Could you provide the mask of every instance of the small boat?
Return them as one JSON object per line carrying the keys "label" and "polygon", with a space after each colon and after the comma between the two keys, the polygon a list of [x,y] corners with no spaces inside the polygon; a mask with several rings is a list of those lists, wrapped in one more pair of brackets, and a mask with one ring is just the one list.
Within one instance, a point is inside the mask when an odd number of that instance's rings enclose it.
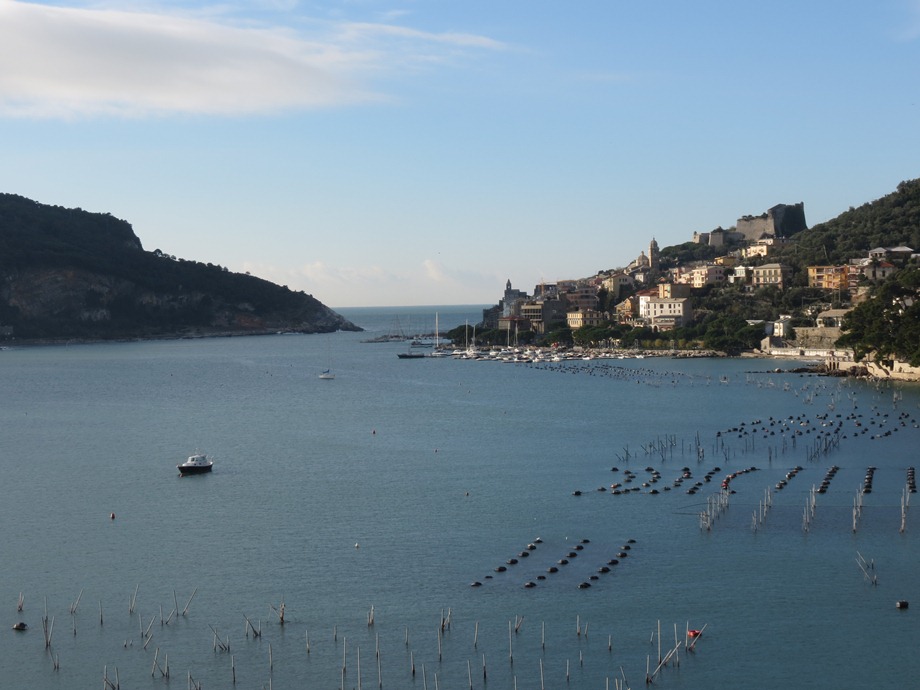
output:
{"label": "small boat", "polygon": [[318,378],[325,380],[331,380],[335,378],[335,374],[331,372],[331,370],[327,369],[319,374]]}
{"label": "small boat", "polygon": [[692,630],[688,630],[687,635],[691,638],[695,638],[701,636],[702,632],[701,630],[691,629]]}
{"label": "small boat", "polygon": [[417,359],[424,358],[427,356],[423,353],[419,353],[410,351],[403,353],[397,353],[397,357],[401,359]]}
{"label": "small boat", "polygon": [[205,454],[200,453],[196,453],[188,457],[187,461],[176,466],[181,475],[206,473],[211,471],[213,466],[213,461],[208,458]]}
{"label": "small boat", "polygon": [[13,630],[18,631],[25,631],[28,629],[28,625],[24,622],[19,622],[15,623],[12,627]]}

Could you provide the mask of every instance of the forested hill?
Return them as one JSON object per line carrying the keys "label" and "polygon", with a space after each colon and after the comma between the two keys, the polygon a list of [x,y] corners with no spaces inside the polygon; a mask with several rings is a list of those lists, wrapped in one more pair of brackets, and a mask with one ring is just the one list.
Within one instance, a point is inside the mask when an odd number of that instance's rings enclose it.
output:
{"label": "forested hill", "polygon": [[833,219],[815,226],[796,235],[795,240],[771,257],[771,261],[783,261],[798,267],[813,265],[835,265],[847,263],[850,259],[865,257],[869,250],[879,247],[907,246],[920,251],[920,179],[900,183],[895,192],[856,208],[851,208]]}
{"label": "forested hill", "polygon": [[108,214],[44,205],[17,195],[0,194],[0,334],[5,338],[32,340],[141,338],[195,335],[243,334],[288,331],[309,333],[360,329],[311,296],[249,275],[234,273],[216,265],[178,259],[158,250],[146,252],[130,224]]}

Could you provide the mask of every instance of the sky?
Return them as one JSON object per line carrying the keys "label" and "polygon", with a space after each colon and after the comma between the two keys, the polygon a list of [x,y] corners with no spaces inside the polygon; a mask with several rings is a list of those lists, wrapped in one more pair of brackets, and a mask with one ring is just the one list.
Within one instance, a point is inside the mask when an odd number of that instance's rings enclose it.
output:
{"label": "sky", "polygon": [[654,239],[664,248],[780,203],[802,203],[810,226],[894,191],[899,181],[920,178],[920,0],[775,0],[757,3],[734,0],[568,0],[327,0],[123,0],[31,2],[0,0],[0,190],[48,204],[111,214],[130,223],[146,249],[222,266],[305,291],[331,307],[497,303],[509,278],[519,290],[626,265]]}

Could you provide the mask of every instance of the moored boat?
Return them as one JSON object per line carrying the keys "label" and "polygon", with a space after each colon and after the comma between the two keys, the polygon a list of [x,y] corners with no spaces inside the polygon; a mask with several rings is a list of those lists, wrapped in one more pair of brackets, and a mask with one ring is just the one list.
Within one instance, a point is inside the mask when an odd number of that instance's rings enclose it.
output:
{"label": "moored boat", "polygon": [[196,453],[188,457],[189,458],[183,463],[176,466],[181,475],[192,474],[199,474],[211,472],[213,465],[213,461],[204,454],[200,453]]}
{"label": "moored boat", "polygon": [[419,359],[427,357],[424,353],[418,352],[414,352],[410,350],[403,353],[397,353],[397,357],[401,359]]}

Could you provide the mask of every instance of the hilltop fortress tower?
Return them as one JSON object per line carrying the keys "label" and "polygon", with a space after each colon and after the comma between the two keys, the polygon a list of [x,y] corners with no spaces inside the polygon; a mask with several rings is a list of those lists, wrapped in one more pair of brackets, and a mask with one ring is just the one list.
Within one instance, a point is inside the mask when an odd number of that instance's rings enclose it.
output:
{"label": "hilltop fortress tower", "polygon": [[804,203],[800,202],[792,205],[778,204],[759,216],[746,215],[738,219],[736,226],[736,231],[743,235],[745,241],[753,242],[765,238],[787,238],[807,228],[804,211]]}

